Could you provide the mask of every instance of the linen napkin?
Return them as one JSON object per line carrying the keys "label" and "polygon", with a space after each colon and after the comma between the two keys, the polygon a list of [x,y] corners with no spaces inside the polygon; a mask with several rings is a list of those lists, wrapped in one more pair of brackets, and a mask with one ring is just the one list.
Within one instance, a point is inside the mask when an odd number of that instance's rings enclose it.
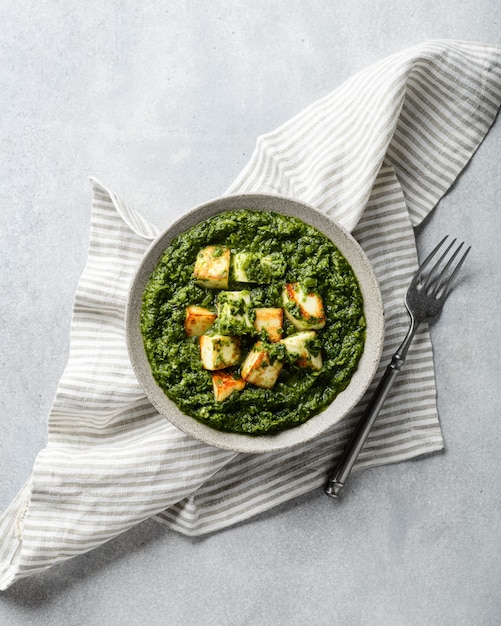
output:
{"label": "linen napkin", "polygon": [[[0,589],[5,589],[15,581],[94,548],[150,517],[188,536],[219,530],[323,485],[336,457],[342,450],[377,381],[351,416],[316,440],[288,451],[261,455],[238,454],[210,447],[183,434],[157,413],[145,397],[132,371],[126,350],[124,316],[128,288],[138,263],[159,230],[94,178],[89,255],[75,295],[68,364],[62,376],[48,420],[48,443],[35,460],[32,474],[0,521]],[[386,313],[386,339],[378,378],[406,332],[408,321],[402,298],[418,262],[413,229],[439,201],[477,149],[494,120],[501,102],[501,48],[482,44],[451,41],[430,41],[387,58],[359,73],[276,130],[260,137],[249,163],[226,193],[261,192],[277,193],[311,203],[353,232],[371,261],[380,281]],[[428,330],[424,327],[415,338],[404,368],[375,425],[356,467],[364,468],[405,460],[441,449],[444,444],[437,414],[432,349]]]}

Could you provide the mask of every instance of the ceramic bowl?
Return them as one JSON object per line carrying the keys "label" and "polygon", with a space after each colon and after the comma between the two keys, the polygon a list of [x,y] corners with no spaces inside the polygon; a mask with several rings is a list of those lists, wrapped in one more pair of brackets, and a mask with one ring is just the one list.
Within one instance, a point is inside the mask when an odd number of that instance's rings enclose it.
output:
{"label": "ceramic bowl", "polygon": [[[357,241],[343,228],[324,214],[304,203],[280,196],[260,194],[243,194],[223,197],[206,203],[186,213],[160,234],[148,249],[138,269],[131,285],[126,314],[126,329],[129,354],[134,371],[147,396],[160,414],[185,433],[210,445],[230,450],[249,453],[263,453],[282,450],[310,441],[343,419],[357,405],[375,375],[381,355],[384,335],[384,316],[382,300],[378,282],[370,263]],[[318,229],[335,244],[353,268],[362,292],[367,326],[365,347],[358,366],[349,384],[324,411],[314,416],[301,425],[275,434],[255,436],[222,432],[211,428],[180,411],[175,403],[169,399],[155,381],[144,349],[140,326],[140,315],[143,292],[147,282],[162,254],[176,236],[188,230],[196,224],[224,211],[233,211],[247,209],[258,211],[270,211],[298,218]]]}

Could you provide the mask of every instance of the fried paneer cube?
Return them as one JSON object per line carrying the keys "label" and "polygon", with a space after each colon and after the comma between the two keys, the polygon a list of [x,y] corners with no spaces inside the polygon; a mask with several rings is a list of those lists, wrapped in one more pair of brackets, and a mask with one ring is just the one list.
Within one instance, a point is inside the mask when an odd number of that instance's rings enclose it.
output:
{"label": "fried paneer cube", "polygon": [[317,333],[314,331],[303,331],[290,335],[279,342],[284,345],[288,354],[296,361],[299,366],[319,371],[323,366],[321,351],[317,348],[312,349],[311,344],[315,340]]}
{"label": "fried paneer cube", "polygon": [[240,341],[238,337],[229,336],[218,334],[205,334],[200,337],[200,353],[203,367],[208,370],[219,370],[239,364],[241,354],[240,347]]}
{"label": "fried paneer cube", "polygon": [[285,285],[282,294],[282,299],[286,316],[293,325],[299,330],[307,330],[320,329],[324,327],[326,322],[326,318],[323,303],[321,297],[317,294],[313,292],[309,292],[298,283],[289,283]]}
{"label": "fried paneer cube", "polygon": [[268,339],[272,342],[277,342],[282,338],[283,316],[283,308],[265,307],[262,308],[257,308],[253,311],[255,312],[254,327],[257,332],[265,331]]}
{"label": "fried paneer cube", "polygon": [[282,363],[278,360],[271,361],[270,357],[263,343],[257,342],[248,354],[243,363],[241,369],[241,374],[243,379],[259,387],[270,389],[275,385],[282,368]]}
{"label": "fried paneer cube", "polygon": [[184,325],[186,336],[201,336],[213,325],[217,315],[206,308],[196,305],[191,305],[186,308],[185,322]]}
{"label": "fried paneer cube", "polygon": [[212,379],[214,395],[216,401],[220,402],[226,399],[235,391],[241,391],[244,389],[246,382],[241,378],[236,377],[233,373],[222,371],[212,373]]}
{"label": "fried paneer cube", "polygon": [[205,287],[217,289],[227,289],[228,285],[230,266],[230,249],[224,246],[212,245],[199,250],[196,260],[193,275],[197,284]]}
{"label": "fried paneer cube", "polygon": [[217,329],[224,334],[235,335],[240,335],[251,334],[254,329],[251,319],[251,303],[250,292],[247,290],[239,291],[221,291],[218,295],[217,302],[218,320]]}
{"label": "fried paneer cube", "polygon": [[232,262],[233,266],[233,277],[235,281],[246,283],[257,283],[266,284],[270,283],[275,279],[283,276],[286,268],[285,262],[282,255],[275,253],[268,255],[263,255],[255,252],[245,251],[234,253]]}

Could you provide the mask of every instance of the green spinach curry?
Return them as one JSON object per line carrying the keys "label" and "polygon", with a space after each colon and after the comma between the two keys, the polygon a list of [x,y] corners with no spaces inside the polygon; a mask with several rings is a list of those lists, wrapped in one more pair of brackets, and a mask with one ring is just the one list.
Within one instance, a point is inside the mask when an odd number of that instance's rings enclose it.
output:
{"label": "green spinach curry", "polygon": [[165,393],[185,413],[215,429],[251,435],[268,434],[299,425],[326,408],[348,384],[356,368],[364,347],[365,327],[362,296],[352,268],[332,242],[317,230],[299,219],[270,212],[240,210],[222,213],[200,223],[174,239],[159,261],[145,288],[141,313],[141,331],[154,378]]}

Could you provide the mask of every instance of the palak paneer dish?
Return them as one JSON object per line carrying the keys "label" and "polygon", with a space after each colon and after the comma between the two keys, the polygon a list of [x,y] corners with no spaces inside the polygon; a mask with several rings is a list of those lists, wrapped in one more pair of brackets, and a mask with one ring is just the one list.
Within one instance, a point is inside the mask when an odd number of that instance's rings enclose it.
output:
{"label": "palak paneer dish", "polygon": [[250,435],[265,435],[299,425],[325,409],[349,383],[363,351],[365,339],[365,323],[362,294],[352,268],[334,244],[318,230],[299,219],[275,213],[243,209],[221,213],[198,224],[174,239],[162,255],[145,288],[140,321],[145,350],[155,379],[166,395],[186,414],[215,429]]}

